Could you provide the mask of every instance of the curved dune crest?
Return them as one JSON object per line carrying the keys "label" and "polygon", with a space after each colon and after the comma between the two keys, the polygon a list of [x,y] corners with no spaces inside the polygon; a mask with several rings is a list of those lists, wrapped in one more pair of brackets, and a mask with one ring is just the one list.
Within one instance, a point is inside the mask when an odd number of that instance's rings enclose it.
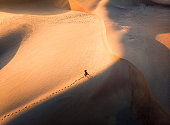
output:
{"label": "curved dune crest", "polygon": [[[63,125],[74,124],[103,125],[107,124],[120,125],[124,124],[137,125],[145,124],[152,125],[170,125],[170,116],[157,102],[152,96],[148,83],[145,77],[136,67],[126,60],[114,55],[114,51],[111,47],[109,42],[115,41],[114,36],[126,34],[131,27],[126,26],[122,26],[120,32],[114,32],[112,28],[116,25],[113,20],[109,19],[109,9],[114,6],[118,7],[115,13],[121,11],[120,6],[127,6],[136,5],[142,2],[148,4],[150,0],[127,0],[115,1],[104,0],[99,4],[100,0],[96,0],[86,3],[81,0],[47,0],[59,10],[63,12],[59,14],[47,15],[11,14],[8,15],[14,19],[4,18],[13,22],[8,25],[2,24],[5,30],[0,33],[0,61],[5,59],[4,57],[10,58],[1,66],[0,62],[0,114],[0,124],[13,125],[38,125],[59,124]],[[28,0],[7,0],[6,3],[22,3],[24,6]],[[83,8],[83,4],[89,10],[96,8],[95,15]],[[82,75],[85,68],[90,75],[86,77]],[[12,56],[4,55],[9,52]],[[0,3],[6,2],[4,0],[0,0]],[[123,49],[118,48],[123,54]],[[116,19],[120,15],[116,15]],[[16,28],[14,24],[18,24]],[[5,15],[7,13],[1,13]]]}
{"label": "curved dune crest", "polygon": [[[107,53],[103,45],[103,34],[101,28],[101,21],[94,16],[79,12],[74,12],[70,11],[70,12],[64,14],[53,16],[44,16],[46,17],[38,16],[20,16],[22,22],[24,20],[35,26],[33,34],[20,46],[19,51],[12,60],[0,72],[1,80],[0,95],[1,100],[3,100],[0,107],[0,115],[5,114],[10,111],[25,104],[49,91],[51,91],[55,88],[62,88],[65,84],[69,84],[82,74],[84,69],[90,69],[92,73],[91,74],[98,72],[107,67],[112,61]],[[98,62],[102,62],[99,65],[94,65]],[[103,62],[103,55],[106,62]],[[12,22],[16,22],[13,19]],[[15,91],[12,89],[15,88]]]}
{"label": "curved dune crest", "polygon": [[[45,4],[53,4],[56,8],[68,10],[79,11],[89,13],[91,13],[85,9],[78,4],[75,0],[41,0],[43,1],[39,0],[37,1],[31,0],[33,1],[25,0],[0,0],[0,2],[3,6],[3,4],[6,5],[10,4],[14,5],[18,5],[17,4],[22,6],[23,5],[24,7],[24,4],[30,4],[39,3],[41,6],[41,3],[45,2],[43,3]],[[38,6],[38,4],[36,5]]]}
{"label": "curved dune crest", "polygon": [[[161,39],[164,43],[162,44],[154,39],[158,34],[165,33],[170,33],[170,27],[169,23],[170,19],[169,13],[170,13],[169,9],[165,8],[160,8],[148,6],[143,5],[135,7],[120,9],[120,7],[115,7],[112,0],[104,0],[99,3],[97,7],[93,12],[100,16],[105,22],[108,40],[115,54],[119,55],[119,56],[128,60],[134,64],[146,77],[149,83],[150,88],[154,97],[165,110],[170,113],[169,88],[170,90],[169,81],[170,80],[169,76],[170,69],[169,65],[170,61],[170,50],[164,45],[168,45],[167,36]],[[157,13],[154,12],[157,11]]]}
{"label": "curved dune crest", "polygon": [[[121,59],[101,73],[92,78],[88,79],[77,86],[72,88],[67,91],[64,91],[64,88],[60,90],[65,92],[52,98],[36,107],[29,111],[25,113],[13,120],[9,121],[6,125],[20,125],[24,124],[29,125],[29,124],[34,125],[41,124],[39,125],[56,124],[60,124],[64,125],[69,124],[80,124],[84,125],[89,124],[89,125],[106,124],[109,122],[113,124],[120,123],[118,124],[123,124],[125,119],[129,119],[125,122],[128,124],[136,125],[140,124],[140,120],[144,124],[164,125],[168,125],[170,122],[170,118],[168,114],[162,110],[158,103],[152,98],[147,82],[143,75],[131,64],[125,60]],[[30,105],[25,107],[29,109]],[[78,80],[83,80],[83,77]],[[133,109],[134,113],[130,110]],[[135,117],[133,115],[135,114]],[[123,116],[126,115],[126,117]]]}
{"label": "curved dune crest", "polygon": [[155,39],[161,43],[163,44],[170,49],[170,33],[164,33],[162,34],[158,34]]}
{"label": "curved dune crest", "polygon": [[[18,24],[16,25],[11,26],[5,26],[5,27],[1,25],[0,26],[1,26],[0,37],[0,69],[2,69],[13,57],[16,53],[19,47],[22,43],[30,34],[32,30],[30,25],[24,24],[20,25]],[[20,26],[16,26],[18,25],[19,25]]]}

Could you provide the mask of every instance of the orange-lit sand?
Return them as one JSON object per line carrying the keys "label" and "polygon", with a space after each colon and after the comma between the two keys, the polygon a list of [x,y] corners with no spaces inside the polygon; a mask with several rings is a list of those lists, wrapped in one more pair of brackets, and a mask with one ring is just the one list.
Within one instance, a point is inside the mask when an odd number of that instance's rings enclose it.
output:
{"label": "orange-lit sand", "polygon": [[164,34],[158,34],[156,37],[157,42],[158,41],[170,49],[170,33],[162,33]]}
{"label": "orange-lit sand", "polygon": [[[0,0],[0,22],[0,124],[13,125],[32,125],[75,124],[97,125],[102,124],[117,125],[126,123],[137,125],[141,123],[146,124],[162,125],[170,123],[170,118],[168,114],[169,109],[166,107],[168,104],[167,89],[164,93],[166,97],[162,101],[158,98],[154,99],[156,97],[150,90],[154,89],[153,84],[155,76],[162,72],[164,74],[169,72],[169,67],[157,63],[140,65],[135,54],[140,54],[142,63],[146,61],[142,58],[147,54],[143,50],[133,53],[126,50],[127,48],[131,49],[129,44],[125,46],[122,42],[125,39],[129,40],[129,37],[124,37],[131,31],[132,25],[122,25],[118,28],[118,22],[108,15],[111,10],[106,6],[109,2],[109,0],[100,1],[96,0],[85,2],[81,0],[62,0],[54,1],[46,0],[34,3],[30,2],[20,1]],[[158,35],[155,39],[167,45],[168,41],[164,36]],[[83,77],[83,72],[86,68],[90,75],[87,78]],[[162,55],[164,60],[167,56],[167,65],[169,60],[169,53]],[[134,65],[127,61],[118,57],[123,57],[131,61]],[[155,31],[147,35],[152,37],[156,34]],[[135,47],[132,51],[139,50],[138,46],[132,46]],[[153,67],[158,66],[157,72],[154,72]],[[158,80],[163,80],[163,76],[158,76]],[[139,35],[135,39],[143,40]],[[167,84],[168,77],[166,78],[164,84]],[[133,55],[125,55],[126,52]],[[152,68],[146,68],[154,64]],[[165,71],[160,67],[167,68]],[[141,71],[141,72],[135,67],[136,65]],[[162,91],[162,88],[158,93],[159,95]]]}

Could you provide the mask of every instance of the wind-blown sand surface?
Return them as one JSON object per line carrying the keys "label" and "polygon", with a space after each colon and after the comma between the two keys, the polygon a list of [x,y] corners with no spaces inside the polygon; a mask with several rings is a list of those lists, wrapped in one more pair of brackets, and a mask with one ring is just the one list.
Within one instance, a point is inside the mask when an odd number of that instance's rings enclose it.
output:
{"label": "wind-blown sand surface", "polygon": [[169,67],[170,61],[169,41],[170,37],[169,33],[170,31],[170,9],[153,7],[149,7],[142,5],[138,7],[130,7],[120,2],[116,4],[112,1],[101,2],[98,7],[94,12],[98,14],[105,20],[106,27],[108,32],[108,39],[113,50],[115,54],[130,61],[143,73],[148,81],[153,95],[162,106],[170,113],[170,92],[169,94],[170,84],[170,65]]}
{"label": "wind-blown sand surface", "polygon": [[[113,3],[108,0],[98,1],[100,0],[94,0],[86,2],[81,0],[73,1],[75,0],[63,0],[51,2],[50,0],[37,2],[36,3],[21,1],[6,1],[0,0],[0,36],[0,117],[0,124],[15,125],[22,125],[85,124],[101,124],[120,125],[125,124],[138,125],[143,124],[166,125],[170,124],[170,117],[168,113],[170,113],[169,84],[170,59],[169,46],[169,9],[157,8],[143,5],[130,7],[139,4],[132,0],[128,2],[119,2],[115,0]],[[91,76],[85,77],[82,75],[85,68]],[[122,57],[130,61],[129,62],[118,57]],[[160,18],[155,18],[156,13]],[[152,14],[153,18],[149,18]]]}

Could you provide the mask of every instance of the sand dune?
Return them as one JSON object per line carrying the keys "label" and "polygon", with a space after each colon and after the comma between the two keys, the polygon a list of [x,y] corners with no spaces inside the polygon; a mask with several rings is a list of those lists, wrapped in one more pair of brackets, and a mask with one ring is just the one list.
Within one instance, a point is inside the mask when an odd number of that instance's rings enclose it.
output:
{"label": "sand dune", "polygon": [[[140,120],[142,120],[143,124],[156,124],[160,125],[165,124],[169,125],[168,117],[169,117],[151,97],[147,83],[145,79],[141,73],[137,71],[135,67],[128,62],[124,60],[120,60],[111,66],[106,70],[94,77],[67,91],[47,101],[32,109],[8,123],[6,125],[21,125],[23,124],[28,125],[30,124],[35,125],[39,124],[43,125],[50,124],[59,124],[63,125],[70,124],[91,124],[89,125],[97,124],[101,125],[106,124],[130,124],[135,125],[140,124]],[[132,107],[136,115],[135,117],[131,109]],[[136,74],[136,79],[133,78]],[[154,119],[157,118],[157,120]]]}
{"label": "sand dune", "polygon": [[156,37],[157,42],[158,41],[170,49],[170,38],[169,40],[170,36],[170,33],[161,33],[163,34],[158,34]]}
{"label": "sand dune", "polygon": [[[33,16],[26,16],[16,17],[19,19],[11,21],[13,22],[22,20],[28,21],[27,23],[31,25],[33,30],[30,36],[22,42],[22,44],[15,55],[6,66],[1,69],[1,96],[1,100],[3,100],[1,104],[1,115],[6,113],[18,107],[23,105],[36,98],[43,94],[45,94],[49,91],[51,91],[56,88],[59,89],[73,81],[83,75],[84,69],[88,69],[91,74],[95,74],[101,71],[111,64],[112,61],[109,54],[103,49],[103,41],[100,23],[101,21],[97,19],[93,16],[87,14],[76,12],[71,12],[56,16],[39,16],[41,17]],[[102,58],[104,53],[105,60]],[[42,33],[45,38],[42,39]],[[100,64],[96,65],[99,62],[101,62]],[[72,33],[72,35],[68,34]]]}
{"label": "sand dune", "polygon": [[28,0],[0,0],[1,5],[9,5],[11,4],[12,6],[16,5],[27,6],[30,4],[32,5],[37,4],[38,7],[36,8],[39,8],[38,4],[39,6],[40,4],[40,6],[44,4],[47,5],[47,4],[51,4],[51,6],[55,6],[57,8],[61,9],[72,10],[84,12],[88,12],[83,8],[74,0],[36,0],[38,1],[30,0],[32,1]]}
{"label": "sand dune", "polygon": [[[104,1],[94,0],[87,2],[80,0],[62,0],[54,1],[46,0],[37,2],[25,1],[15,1],[10,0],[6,1],[0,0],[1,5],[0,8],[0,28],[0,90],[0,124],[13,125],[29,125],[66,124],[102,124],[120,125],[125,124],[138,125],[142,124],[165,125],[170,124],[169,107],[168,89],[169,57],[169,51],[164,46],[160,47],[149,42],[150,40],[157,39],[165,41],[160,43],[168,43],[160,36],[156,37],[158,29],[161,32],[169,32],[167,13],[170,10],[159,10],[159,14],[166,12],[162,17],[163,20],[153,20],[162,27],[152,30],[140,28],[147,25],[144,23],[140,23],[139,17],[132,17],[135,12],[138,14],[140,12],[143,18],[145,12],[151,12],[149,7],[144,10],[142,6],[128,10],[123,10],[128,6],[140,5],[136,0],[127,1],[116,1],[102,0]],[[87,78],[83,76],[84,69],[87,69],[90,75]],[[159,62],[152,59],[155,56],[160,58]],[[147,45],[149,45],[151,51],[145,51]],[[133,44],[122,43],[126,40],[132,42]],[[134,64],[134,65],[124,59],[120,59],[120,57],[126,58]],[[149,63],[145,63],[147,53]],[[147,34],[137,35],[139,31]],[[140,42],[133,42],[133,37]],[[145,39],[147,43],[139,43]],[[137,21],[139,26],[135,24],[133,20]],[[154,53],[150,56],[148,52]],[[155,50],[160,50],[156,54]],[[144,19],[147,21],[147,15]],[[124,15],[120,16],[123,12]]]}
{"label": "sand dune", "polygon": [[60,13],[64,12],[62,11],[65,10],[70,10],[79,11],[89,13],[91,13],[85,9],[78,4],[75,0],[45,0],[31,1],[13,0],[8,0],[6,1],[0,0],[0,10],[5,12],[20,13],[24,14],[29,13],[27,14],[42,15],[50,15]]}
{"label": "sand dune", "polygon": [[[166,46],[168,43],[167,39],[164,43],[156,40],[157,36],[162,33],[170,33],[170,28],[169,24],[170,18],[169,14],[170,10],[168,9],[164,9],[156,7],[139,6],[130,8],[124,8],[116,6],[116,7],[113,6],[113,2],[109,0],[100,3],[94,12],[95,13],[101,16],[102,19],[104,19],[107,31],[108,39],[114,53],[119,56],[128,60],[134,64],[144,75],[149,82],[150,87],[153,95],[160,104],[169,112],[170,112],[169,90],[170,89],[169,82],[169,75],[170,69],[169,65],[170,61],[170,52]],[[157,11],[157,13],[154,12]]]}

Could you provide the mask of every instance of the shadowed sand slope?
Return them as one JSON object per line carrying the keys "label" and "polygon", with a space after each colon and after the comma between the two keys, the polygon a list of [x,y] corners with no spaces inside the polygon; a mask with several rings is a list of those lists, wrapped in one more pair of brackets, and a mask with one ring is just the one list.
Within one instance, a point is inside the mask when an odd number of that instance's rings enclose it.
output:
{"label": "shadowed sand slope", "polygon": [[13,57],[16,53],[21,43],[26,35],[25,30],[26,29],[18,28],[20,29],[16,29],[13,31],[9,32],[4,35],[0,37],[0,69],[2,69]]}
{"label": "shadowed sand slope", "polygon": [[[14,13],[21,13],[25,12],[33,14],[42,14],[40,15],[47,14],[53,14],[60,13],[61,10],[57,10],[59,9],[70,10],[79,11],[89,13],[91,13],[85,9],[78,4],[75,0],[43,0],[33,1],[35,0],[30,1],[24,0],[25,1],[19,0],[8,0],[6,1],[0,0],[0,10],[5,11],[11,12]],[[37,11],[39,12],[36,12]]]}
{"label": "shadowed sand slope", "polygon": [[[138,120],[141,120],[143,124],[154,125],[168,125],[170,122],[169,116],[164,112],[151,96],[149,88],[145,79],[143,75],[133,66],[127,61],[121,59],[101,73],[94,77],[89,79],[77,86],[43,103],[20,116],[6,124],[7,125],[34,125],[41,124],[39,125],[56,124],[64,125],[68,124],[99,125],[115,124],[119,125],[126,124],[135,125],[139,125],[142,123]],[[136,114],[134,116],[133,110]]]}
{"label": "shadowed sand slope", "polygon": [[69,12],[64,14],[52,16],[18,16],[10,15],[14,16],[10,24],[12,25],[21,21],[25,21],[29,23],[33,28],[32,34],[22,43],[13,59],[6,66],[1,69],[0,74],[1,79],[0,88],[0,95],[0,100],[3,100],[0,104],[0,114],[2,115],[7,113],[11,111],[52,90],[56,88],[59,89],[73,81],[83,74],[84,69],[88,69],[91,74],[95,74],[101,71],[109,66],[116,59],[112,60],[107,52],[104,45],[105,38],[102,36],[104,35],[102,25],[102,21],[95,17],[84,13],[76,12]]}
{"label": "shadowed sand slope", "polygon": [[[2,12],[0,18],[1,26],[3,30],[0,33],[0,60],[2,63],[0,73],[0,124],[5,125],[51,125],[55,124],[64,125],[68,124],[109,125],[142,125],[170,125],[170,117],[167,113],[169,110],[168,92],[169,88],[168,82],[169,50],[158,41],[154,41],[156,35],[160,33],[168,33],[167,22],[170,18],[163,18],[164,23],[159,23],[162,27],[150,29],[158,23],[151,25],[142,21],[153,22],[147,18],[149,14],[145,17],[146,12],[154,8],[142,9],[146,6],[135,7],[130,9],[121,6],[137,5],[139,3],[135,0],[130,0],[129,3],[123,0],[119,3],[115,0],[114,1],[106,0],[101,1],[95,0],[86,3],[80,0],[56,0],[52,1],[48,0],[34,2],[30,1],[0,0]],[[95,9],[93,12],[98,15],[91,14],[81,6],[85,5],[89,10]],[[133,62],[134,66],[129,62],[114,55],[114,53]],[[86,68],[90,76],[83,78],[83,72]],[[16,13],[17,7],[26,9],[24,11],[18,10]],[[165,13],[165,17],[169,9],[158,12]],[[10,3],[13,8],[7,7]],[[37,10],[35,5],[39,5]],[[159,36],[159,40],[164,38]],[[136,14],[142,15],[142,18]],[[161,20],[154,19],[158,22]],[[135,67],[136,66],[140,69],[140,71]],[[28,8],[33,5],[33,8]],[[36,13],[32,12],[36,10]]]}
{"label": "shadowed sand slope", "polygon": [[[166,8],[161,8],[146,6],[142,5],[134,7],[130,7],[130,8],[126,6],[122,8],[116,5],[115,8],[114,2],[110,0],[105,0],[100,2],[97,7],[94,13],[101,16],[105,23],[106,27],[107,34],[108,40],[112,49],[113,53],[132,62],[144,75],[148,81],[153,95],[160,104],[170,113],[170,95],[169,91],[170,87],[169,85],[170,77],[169,78],[170,70],[170,52],[168,48],[168,42],[167,38],[169,38],[168,34],[170,33],[170,24],[169,26],[170,18],[170,10]],[[160,34],[165,34],[164,36]]]}
{"label": "shadowed sand slope", "polygon": [[96,9],[99,3],[103,1],[110,1],[108,5],[108,6],[112,7],[127,8],[134,6],[139,6],[141,4],[149,5],[153,6],[164,7],[170,7],[170,1],[168,0],[110,0],[112,1],[108,0],[76,0],[80,5],[88,10],[92,10]]}

